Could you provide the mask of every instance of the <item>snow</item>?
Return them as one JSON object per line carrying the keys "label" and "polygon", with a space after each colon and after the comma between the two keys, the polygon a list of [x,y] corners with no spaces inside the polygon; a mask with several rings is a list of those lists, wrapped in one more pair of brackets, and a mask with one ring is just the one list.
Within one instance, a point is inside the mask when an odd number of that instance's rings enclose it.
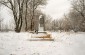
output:
{"label": "snow", "polygon": [[0,55],[85,55],[85,33],[83,32],[73,33],[75,32],[60,32],[62,33],[58,32],[51,32],[52,36],[54,39],[54,41],[29,41],[29,40],[33,34],[25,32],[18,33],[12,32],[4,33],[6,32],[1,33],[3,32],[0,32]]}

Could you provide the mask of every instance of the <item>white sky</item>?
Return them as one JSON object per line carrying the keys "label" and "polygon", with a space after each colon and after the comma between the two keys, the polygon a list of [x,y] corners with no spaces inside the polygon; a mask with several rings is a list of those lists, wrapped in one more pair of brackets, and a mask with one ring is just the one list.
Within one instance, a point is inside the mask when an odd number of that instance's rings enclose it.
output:
{"label": "white sky", "polygon": [[42,9],[43,12],[49,15],[54,19],[59,19],[65,14],[63,13],[67,14],[70,9],[71,5],[69,0],[49,0],[48,3],[44,9]]}

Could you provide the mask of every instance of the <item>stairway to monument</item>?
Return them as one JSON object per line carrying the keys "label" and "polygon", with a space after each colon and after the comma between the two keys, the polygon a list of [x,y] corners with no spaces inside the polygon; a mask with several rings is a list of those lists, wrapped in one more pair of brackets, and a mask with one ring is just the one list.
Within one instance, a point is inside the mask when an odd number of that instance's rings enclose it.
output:
{"label": "stairway to monument", "polygon": [[51,35],[52,34],[48,34],[47,32],[39,32],[37,35],[36,33],[31,35],[31,37],[30,41],[54,41],[54,40]]}

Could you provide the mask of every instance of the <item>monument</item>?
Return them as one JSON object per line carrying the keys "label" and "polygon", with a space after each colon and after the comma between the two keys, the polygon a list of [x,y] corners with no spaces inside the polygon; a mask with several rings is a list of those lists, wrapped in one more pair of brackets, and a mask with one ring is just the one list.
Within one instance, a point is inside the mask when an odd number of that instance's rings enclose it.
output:
{"label": "monument", "polygon": [[44,23],[44,19],[43,15],[41,15],[39,16],[39,20],[38,31],[40,32],[44,32],[44,27],[45,29]]}
{"label": "monument", "polygon": [[35,34],[31,34],[33,35],[31,37],[33,38],[29,40],[32,41],[54,41],[54,39],[52,39],[51,34],[47,32],[45,32],[44,28],[45,30],[45,23],[44,16],[42,15],[39,16],[38,25],[36,27]]}

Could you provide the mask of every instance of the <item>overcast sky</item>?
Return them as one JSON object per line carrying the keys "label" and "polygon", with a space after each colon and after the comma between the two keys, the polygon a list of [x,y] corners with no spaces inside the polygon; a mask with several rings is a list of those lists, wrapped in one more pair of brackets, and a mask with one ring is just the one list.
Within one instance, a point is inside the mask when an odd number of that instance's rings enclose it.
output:
{"label": "overcast sky", "polygon": [[54,19],[61,19],[59,18],[63,17],[64,13],[67,14],[69,11],[71,7],[70,1],[66,0],[49,0],[47,6],[46,4],[45,9],[44,7],[42,11],[49,15]]}

